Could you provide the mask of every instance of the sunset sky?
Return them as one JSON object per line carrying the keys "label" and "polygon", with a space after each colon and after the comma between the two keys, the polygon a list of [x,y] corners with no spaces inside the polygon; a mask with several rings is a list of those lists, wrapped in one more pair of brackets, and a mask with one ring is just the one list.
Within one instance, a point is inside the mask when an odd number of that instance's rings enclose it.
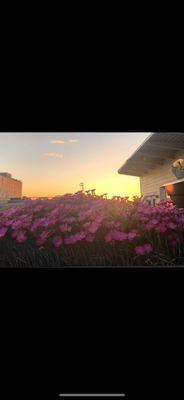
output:
{"label": "sunset sky", "polygon": [[136,149],[149,135],[149,133],[40,133],[0,133],[0,172],[10,172],[14,178],[19,179],[23,182],[23,195],[32,197],[61,195],[67,193],[73,193],[80,190],[79,182],[84,182],[84,189],[86,190],[95,188],[97,194],[102,194],[107,192],[109,197],[117,195],[126,196],[139,195],[140,191],[139,178],[122,175],[118,174],[118,169]]}

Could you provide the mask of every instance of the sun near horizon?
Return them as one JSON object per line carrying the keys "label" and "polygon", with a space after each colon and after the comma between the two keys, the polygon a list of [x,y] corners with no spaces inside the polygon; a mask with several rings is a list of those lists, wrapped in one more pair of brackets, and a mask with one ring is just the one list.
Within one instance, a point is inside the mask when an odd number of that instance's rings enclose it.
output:
{"label": "sun near horizon", "polygon": [[68,193],[74,193],[81,189],[80,182],[84,182],[84,190],[96,189],[96,194],[101,195],[108,192],[108,198],[115,196],[129,196],[140,195],[140,185],[139,178],[135,177],[118,174],[118,170],[126,160],[149,135],[149,133],[39,133],[0,133],[0,171],[10,172],[14,178],[21,180],[23,183],[23,196],[32,197],[51,197]]}

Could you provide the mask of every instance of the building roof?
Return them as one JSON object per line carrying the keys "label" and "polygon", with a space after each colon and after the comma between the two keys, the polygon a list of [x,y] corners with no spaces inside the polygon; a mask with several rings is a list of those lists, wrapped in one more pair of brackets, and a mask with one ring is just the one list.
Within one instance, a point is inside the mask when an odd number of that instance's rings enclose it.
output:
{"label": "building roof", "polygon": [[134,176],[143,176],[149,171],[155,168],[159,165],[163,165],[166,161],[170,159],[174,159],[178,151],[184,150],[184,132],[168,132],[156,132],[156,133],[152,133],[122,166],[118,171],[119,174],[122,174]]}
{"label": "building roof", "polygon": [[10,173],[4,172],[0,172],[0,176],[2,176],[6,178],[10,179],[17,182],[22,183],[22,181],[15,178],[12,178],[12,175]]}

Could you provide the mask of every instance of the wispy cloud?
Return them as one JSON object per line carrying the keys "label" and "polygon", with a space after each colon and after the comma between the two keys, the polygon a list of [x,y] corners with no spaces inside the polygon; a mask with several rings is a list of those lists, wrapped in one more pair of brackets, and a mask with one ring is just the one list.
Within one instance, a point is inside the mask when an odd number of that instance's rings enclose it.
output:
{"label": "wispy cloud", "polygon": [[76,143],[77,141],[77,139],[71,139],[70,138],[69,143]]}
{"label": "wispy cloud", "polygon": [[50,153],[45,153],[44,156],[50,158],[58,158],[62,159],[63,158],[63,154],[59,153],[49,152]]}
{"label": "wispy cloud", "polygon": [[52,140],[51,143],[54,144],[64,144],[65,142],[64,141],[59,139],[54,139],[56,140]]}

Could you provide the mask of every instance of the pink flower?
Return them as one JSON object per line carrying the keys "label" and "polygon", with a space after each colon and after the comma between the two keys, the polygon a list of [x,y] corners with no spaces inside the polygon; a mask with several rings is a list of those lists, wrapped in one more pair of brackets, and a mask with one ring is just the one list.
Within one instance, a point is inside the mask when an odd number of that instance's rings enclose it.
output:
{"label": "pink flower", "polygon": [[39,227],[43,226],[45,219],[43,218],[39,218],[35,220],[32,225],[30,230],[32,231],[30,232],[35,232]]}
{"label": "pink flower", "polygon": [[113,228],[119,229],[121,225],[120,222],[116,221],[107,221],[105,225],[106,225],[106,227],[114,229]]}
{"label": "pink flower", "polygon": [[71,231],[71,227],[66,223],[61,225],[60,224],[60,228],[61,232],[70,232]]}
{"label": "pink flower", "polygon": [[88,228],[91,224],[90,222],[87,222],[84,224],[83,225],[84,228]]}
{"label": "pink flower", "polygon": [[76,237],[73,235],[70,236],[66,238],[64,238],[64,243],[67,244],[67,245],[76,243],[77,241]]}
{"label": "pink flower", "polygon": [[18,221],[13,222],[12,227],[12,229],[18,229],[22,227],[22,221],[20,220],[16,220]]}
{"label": "pink flower", "polygon": [[153,250],[152,245],[148,243],[149,244],[145,244],[144,247],[146,253],[148,254],[152,252]]}
{"label": "pink flower", "polygon": [[53,243],[56,248],[60,247],[62,245],[63,241],[63,240],[61,236],[55,236],[53,239]]}
{"label": "pink flower", "polygon": [[8,229],[7,227],[1,227],[0,230],[0,238],[4,237],[5,236]]}
{"label": "pink flower", "polygon": [[145,227],[148,231],[154,228],[158,223],[159,222],[155,219],[152,219],[148,221],[148,222],[145,226]]}
{"label": "pink flower", "polygon": [[25,242],[27,239],[26,233],[23,231],[19,231],[16,236],[16,241],[20,243]]}
{"label": "pink flower", "polygon": [[14,230],[13,232],[12,230],[12,236],[15,240],[18,234],[18,231]]}
{"label": "pink flower", "polygon": [[6,225],[7,227],[12,225],[14,221],[15,220],[10,220],[12,219],[6,221]]}
{"label": "pink flower", "polygon": [[34,212],[38,212],[42,210],[43,209],[43,205],[37,205],[36,207],[35,205]]}
{"label": "pink flower", "polygon": [[46,241],[50,235],[50,232],[48,231],[43,231],[39,236],[36,242],[36,243],[38,246],[42,246]]}
{"label": "pink flower", "polygon": [[135,249],[135,251],[137,255],[141,255],[145,254],[145,251],[143,246],[136,246]]}
{"label": "pink flower", "polygon": [[133,230],[127,234],[128,238],[128,240],[133,240],[134,238],[138,236],[138,232],[134,230]]}
{"label": "pink flower", "polygon": [[75,237],[78,239],[76,240],[81,240],[85,238],[86,237],[86,233],[82,231],[76,234],[75,233]]}
{"label": "pink flower", "polygon": [[95,222],[93,222],[88,229],[89,232],[92,233],[96,233],[96,231],[97,231],[99,227],[99,223]]}
{"label": "pink flower", "polygon": [[153,224],[153,226],[158,224],[158,221],[156,219],[152,219],[149,221],[152,226]]}
{"label": "pink flower", "polygon": [[109,242],[109,241],[113,240],[122,241],[127,239],[128,238],[128,234],[124,232],[120,231],[113,230],[109,232],[105,235],[105,241]]}
{"label": "pink flower", "polygon": [[112,236],[114,240],[121,241],[126,240],[128,238],[128,234],[124,232],[120,231],[113,231]]}
{"label": "pink flower", "polygon": [[183,225],[184,221],[184,215],[180,215],[178,218],[178,222],[182,223]]}
{"label": "pink flower", "polygon": [[76,218],[74,217],[65,217],[67,218],[63,218],[63,222],[70,223],[71,224],[76,221]]}
{"label": "pink flower", "polygon": [[32,218],[33,217],[25,215],[27,216],[23,216],[19,217],[19,219],[15,221],[13,221],[11,227],[16,230],[16,229],[25,228],[29,228],[31,224],[32,220]]}
{"label": "pink flower", "polygon": [[112,236],[111,232],[108,232],[104,237],[104,238],[106,242],[110,242],[112,240]]}
{"label": "pink flower", "polygon": [[86,233],[82,231],[80,232],[79,232],[64,239],[64,243],[67,244],[72,244],[76,243],[76,242],[81,240],[85,238],[86,237]]}
{"label": "pink flower", "polygon": [[142,246],[136,246],[135,249],[136,254],[139,255],[150,254],[153,250],[152,245],[148,243],[149,244],[146,244]]}
{"label": "pink flower", "polygon": [[156,232],[161,233],[163,233],[167,231],[167,229],[165,225],[164,224],[160,224],[156,227],[155,231],[156,229]]}
{"label": "pink flower", "polygon": [[178,226],[174,223],[170,222],[169,224],[168,222],[168,227],[172,229],[176,229],[177,227]]}

